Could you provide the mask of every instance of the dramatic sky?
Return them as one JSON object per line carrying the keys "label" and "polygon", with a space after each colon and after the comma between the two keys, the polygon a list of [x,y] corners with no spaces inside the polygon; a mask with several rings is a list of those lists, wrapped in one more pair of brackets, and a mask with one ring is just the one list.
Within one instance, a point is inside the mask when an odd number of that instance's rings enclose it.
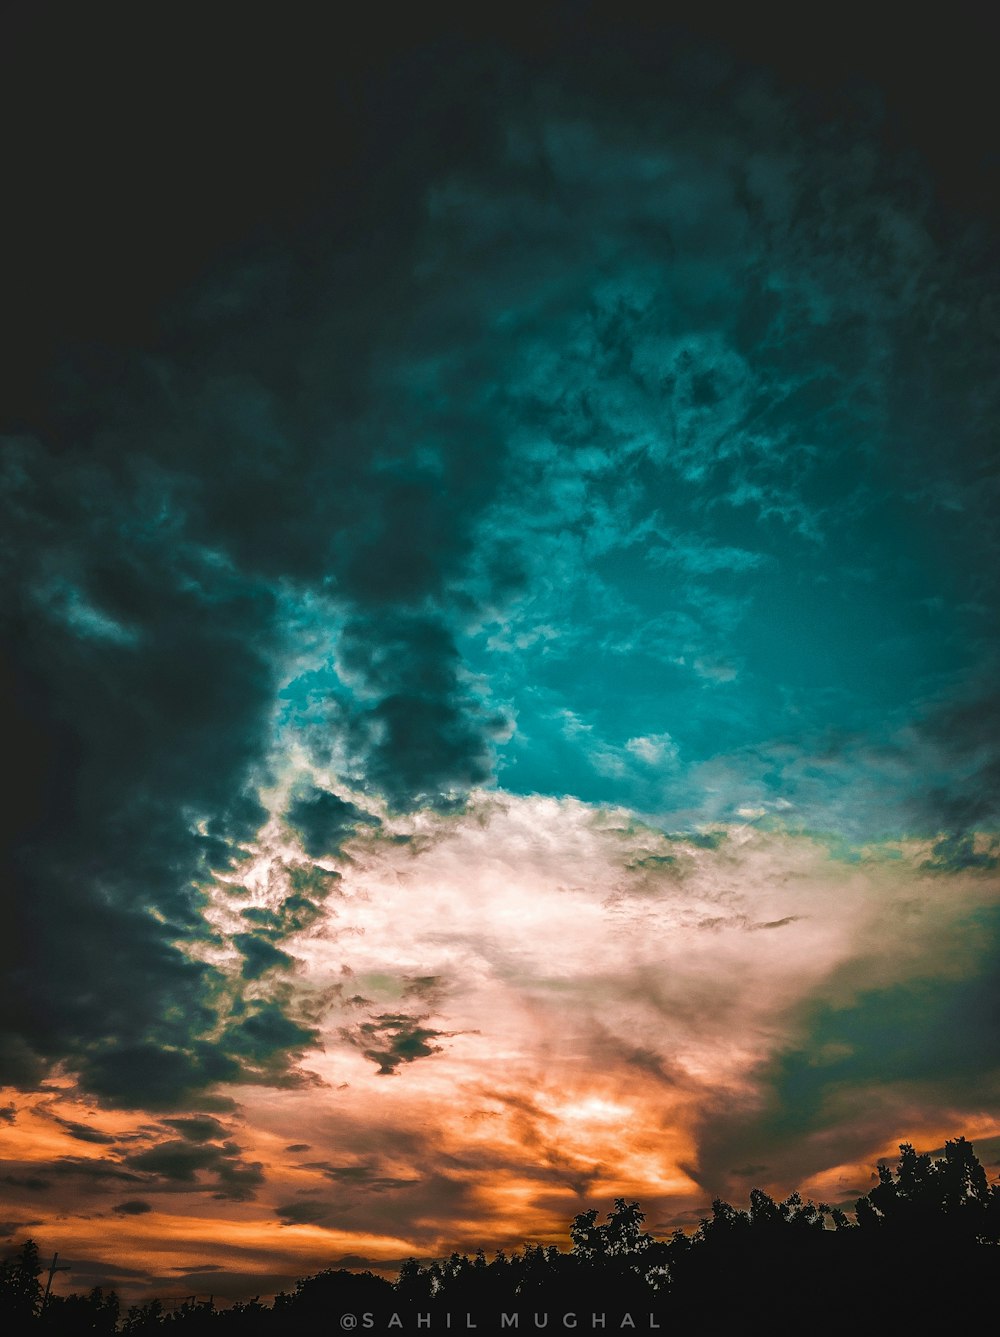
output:
{"label": "dramatic sky", "polygon": [[848,10],[647,23],[621,6],[545,3],[484,22],[439,5],[373,16],[363,31],[219,8],[188,23],[181,6],[39,3],[5,8],[2,75],[5,169],[0,537],[5,755],[0,1110],[2,1234],[64,1255],[63,1291],[110,1283],[127,1294],[265,1294],[329,1263],[386,1268],[460,1249],[562,1239],[575,1212],[637,1196],[657,1232],[696,1222],[716,1194],[740,1201],[754,1185],[850,1205],[901,1139],[931,1150],[964,1133],[995,1176],[1000,1156],[1000,855],[997,146],[992,37],[973,7],[949,6],[943,31],[854,22]]}

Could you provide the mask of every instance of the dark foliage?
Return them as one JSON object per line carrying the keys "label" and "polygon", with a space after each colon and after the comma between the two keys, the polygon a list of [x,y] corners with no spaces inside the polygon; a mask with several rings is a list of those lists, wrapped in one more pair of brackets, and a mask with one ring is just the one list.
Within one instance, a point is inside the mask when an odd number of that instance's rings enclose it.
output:
{"label": "dark foliage", "polygon": [[125,1334],[136,1337],[152,1333],[324,1334],[350,1330],[352,1316],[360,1333],[467,1331],[487,1334],[544,1328],[627,1331],[696,1323],[714,1330],[752,1318],[807,1317],[811,1334],[837,1331],[930,1333],[952,1329],[983,1306],[1000,1273],[1000,1182],[990,1185],[969,1141],[961,1137],[949,1142],[938,1160],[902,1143],[897,1169],[879,1165],[877,1185],[856,1203],[854,1221],[843,1210],[803,1200],[797,1192],[779,1203],[755,1187],[744,1210],[718,1199],[692,1235],[679,1230],[664,1242],[647,1233],[639,1204],[618,1198],[602,1223],[596,1209],[577,1214],[570,1226],[571,1251],[534,1244],[488,1259],[482,1250],[424,1264],[410,1258],[393,1283],[372,1273],[329,1269],[297,1282],[293,1293],[279,1293],[270,1307],[255,1299],[223,1309],[194,1297],[171,1311],[155,1299],[121,1312],[117,1297],[98,1288],[86,1295],[44,1296],[37,1245],[29,1240],[3,1264],[0,1274],[0,1324],[14,1334]]}

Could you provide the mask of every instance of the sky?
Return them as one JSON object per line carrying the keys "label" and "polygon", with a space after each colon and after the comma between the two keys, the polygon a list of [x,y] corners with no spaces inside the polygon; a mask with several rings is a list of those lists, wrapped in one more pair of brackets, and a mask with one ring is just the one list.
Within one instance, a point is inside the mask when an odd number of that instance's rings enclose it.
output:
{"label": "sky", "polygon": [[997,120],[984,11],[957,4],[943,32],[819,8],[806,23],[783,14],[551,3],[484,16],[441,4],[331,32],[315,18],[187,17],[177,7],[40,4],[5,12],[3,120],[14,191],[2,249],[10,350],[0,376],[2,691],[7,728],[0,1049],[0,1234],[68,1259],[61,1292],[111,1284],[131,1301],[152,1295],[268,1295],[327,1265],[394,1271],[405,1258],[564,1240],[576,1212],[637,1197],[655,1234],[696,1225],[716,1195],[740,1202],[754,1186],[850,1206],[902,1140],[929,1151],[965,1134],[994,1178],[1000,1166],[1000,767],[997,616]]}

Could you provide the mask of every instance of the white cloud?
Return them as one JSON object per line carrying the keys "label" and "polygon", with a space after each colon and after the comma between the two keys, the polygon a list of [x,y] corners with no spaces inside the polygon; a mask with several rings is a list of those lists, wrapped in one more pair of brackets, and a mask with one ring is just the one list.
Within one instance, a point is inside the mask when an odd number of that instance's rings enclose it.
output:
{"label": "white cloud", "polygon": [[677,762],[678,749],[668,732],[635,737],[628,740],[625,745],[626,749],[648,765],[655,766]]}

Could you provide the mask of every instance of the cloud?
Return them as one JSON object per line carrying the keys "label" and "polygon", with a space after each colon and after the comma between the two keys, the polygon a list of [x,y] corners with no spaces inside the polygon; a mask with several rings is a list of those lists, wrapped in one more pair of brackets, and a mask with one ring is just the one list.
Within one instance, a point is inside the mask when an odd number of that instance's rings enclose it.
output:
{"label": "cloud", "polygon": [[421,1001],[425,1006],[436,1006],[447,992],[447,981],[440,976],[434,975],[407,977],[402,992],[403,998],[415,998]]}
{"label": "cloud", "polygon": [[809,1176],[811,1159],[820,1145],[830,1162],[857,1160],[859,1149],[882,1129],[896,1128],[896,1138],[911,1137],[926,1124],[951,1128],[955,1107],[985,1108],[995,1099],[1000,1061],[995,1040],[995,1022],[998,1002],[994,985],[998,918],[991,908],[974,913],[971,926],[981,941],[982,958],[975,972],[964,980],[948,970],[933,978],[917,969],[916,977],[877,988],[853,987],[846,999],[814,998],[805,1003],[794,1042],[776,1051],[755,1076],[756,1099],[728,1111],[718,1105],[706,1110],[701,1134],[698,1178],[715,1191],[725,1180],[724,1167],[737,1149],[786,1162],[786,1175]]}
{"label": "cloud", "polygon": [[57,1178],[84,1181],[103,1188],[106,1181],[118,1181],[131,1184],[143,1184],[143,1174],[136,1174],[125,1168],[125,1164],[117,1160],[68,1156],[60,1156],[46,1162],[45,1167],[47,1173]]}
{"label": "cloud", "polygon": [[658,765],[676,760],[677,750],[669,734],[645,735],[629,739],[625,745],[626,749],[648,765]]}
{"label": "cloud", "polygon": [[363,696],[348,725],[349,746],[355,759],[357,784],[368,792],[384,796],[393,808],[404,810],[426,805],[447,808],[463,800],[467,791],[489,779],[492,773],[491,736],[501,734],[507,725],[503,715],[486,710],[462,680],[460,658],[451,632],[441,619],[399,614],[391,619],[352,622],[345,628],[338,652],[342,671],[355,680]]}
{"label": "cloud", "polygon": [[225,1128],[215,1117],[202,1115],[184,1118],[167,1119],[163,1120],[164,1124],[175,1130],[186,1140],[196,1143],[207,1142],[225,1135]]}
{"label": "cloud", "polygon": [[337,1207],[331,1202],[323,1202],[312,1200],[303,1200],[276,1207],[275,1211],[282,1223],[291,1225],[314,1224],[321,1224],[337,1214]]}
{"label": "cloud", "polygon": [[[225,1097],[208,1097],[205,1090],[237,1079],[244,1073],[237,1058],[207,1040],[191,1040],[186,1036],[184,1049],[169,1049],[158,1039],[130,1044],[88,1055],[79,1059],[79,1071],[85,1087],[110,1104],[134,1108],[143,1107],[152,1110],[171,1110],[194,1102],[229,1109],[232,1103]],[[194,967],[191,975],[201,973]]]}
{"label": "cloud", "polygon": [[269,971],[276,969],[289,969],[294,963],[294,959],[287,953],[277,948],[265,938],[255,934],[246,933],[233,935],[232,943],[244,957],[242,972],[243,977],[248,980],[256,980]]}
{"label": "cloud", "polygon": [[[18,725],[14,749],[25,765],[14,803],[3,810],[16,850],[8,875],[24,957],[8,961],[11,1079],[32,1078],[63,1058],[103,1100],[136,1102],[150,1069],[160,1063],[153,1101],[178,1105],[238,1074],[238,1062],[211,1061],[203,1046],[229,1002],[230,982],[187,950],[202,934],[203,886],[241,861],[267,815],[257,797],[273,756],[275,699],[317,666],[333,675],[319,711],[344,703],[343,729],[316,744],[347,751],[367,790],[397,806],[460,801],[465,788],[490,777],[495,717],[463,683],[445,612],[445,581],[460,568],[468,548],[470,519],[490,494],[503,456],[503,441],[455,399],[453,429],[439,441],[434,412],[404,368],[408,351],[385,343],[382,319],[345,315],[343,283],[369,295],[396,274],[388,308],[410,306],[411,224],[400,221],[378,242],[360,215],[352,225],[371,252],[359,271],[333,243],[325,249],[322,280],[269,258],[207,280],[225,302],[201,292],[175,306],[157,349],[108,376],[79,357],[60,368],[42,431],[4,439],[5,586],[11,590],[2,631],[11,655],[3,682],[5,708]],[[292,810],[311,848],[323,838],[321,805]],[[247,942],[245,978],[251,985],[267,968],[267,946]],[[324,616],[301,637],[303,609],[333,607],[334,628]],[[289,352],[301,371],[300,395],[286,381]],[[91,1056],[97,1046],[116,1050],[113,1066]],[[353,407],[362,384],[362,420]]]}
{"label": "cloud", "polygon": [[218,1190],[213,1196],[217,1198],[241,1202],[251,1200],[255,1197],[255,1190],[264,1183],[266,1178],[261,1163],[245,1163],[228,1158],[220,1161],[217,1168],[218,1180]]}
{"label": "cloud", "polygon": [[56,1115],[57,1121],[71,1137],[77,1140],[99,1144],[110,1144],[116,1141],[115,1137],[87,1125],[71,1120],[66,1120]]}
{"label": "cloud", "polygon": [[133,1216],[142,1215],[152,1211],[153,1209],[151,1204],[143,1200],[137,1199],[130,1199],[117,1204],[113,1209],[117,1214],[125,1216]]}
{"label": "cloud", "polygon": [[69,1279],[74,1282],[86,1284],[88,1290],[95,1286],[120,1291],[123,1282],[145,1280],[142,1269],[128,1266],[120,1262],[78,1256],[70,1270]]}
{"label": "cloud", "polygon": [[[16,849],[8,871],[18,940],[29,952],[4,961],[11,1079],[24,1080],[63,1058],[103,1100],[136,1103],[152,1068],[151,1098],[165,1108],[239,1075],[237,1060],[206,1053],[231,984],[188,950],[203,934],[204,886],[240,862],[267,815],[257,798],[273,754],[275,698],[318,658],[334,676],[324,704],[346,703],[342,740],[365,789],[399,807],[454,801],[490,775],[495,716],[466,688],[444,611],[446,579],[459,568],[469,546],[469,519],[490,494],[504,449],[475,415],[476,459],[470,459],[462,426],[433,446],[434,417],[402,368],[406,355],[382,344],[379,319],[365,335],[341,305],[344,264],[335,247],[323,259],[325,298],[303,324],[290,316],[315,281],[291,270],[281,338],[274,341],[281,262],[255,287],[247,273],[228,276],[237,305],[190,303],[180,321],[187,332],[97,388],[82,365],[62,367],[50,411],[58,443],[31,433],[4,440],[5,585],[11,590],[2,633],[11,654],[2,687],[24,769],[14,803],[3,810]],[[399,274],[398,301],[408,306],[409,228],[401,225],[375,247],[362,268],[379,283]],[[322,624],[328,657],[299,641],[297,617],[326,587],[341,625],[339,638]],[[245,980],[251,984],[277,960],[259,940],[246,942]],[[295,328],[302,394],[287,394],[285,338]],[[313,849],[321,838],[319,804],[304,837]],[[368,403],[360,423],[351,404],[361,383]],[[116,1051],[113,1064],[93,1056],[96,1048]]]}
{"label": "cloud", "polygon": [[379,1193],[400,1188],[406,1188],[420,1182],[419,1178],[402,1178],[385,1175],[373,1163],[363,1163],[339,1166],[319,1162],[311,1164],[309,1168],[319,1169],[324,1176],[336,1183],[351,1188],[357,1188],[367,1192]]}
{"label": "cloud", "polygon": [[33,1175],[9,1175],[4,1175],[4,1182],[14,1187],[20,1187],[28,1189],[34,1192],[42,1192],[52,1188],[52,1182],[41,1177]]}
{"label": "cloud", "polygon": [[223,1152],[216,1146],[192,1146],[186,1141],[166,1142],[142,1152],[132,1154],[126,1161],[133,1168],[155,1174],[171,1180],[194,1182],[197,1171],[216,1165]]}
{"label": "cloud", "polygon": [[209,1186],[199,1175],[204,1170],[216,1176],[211,1185],[215,1190],[214,1197],[242,1201],[253,1199],[255,1190],[266,1180],[260,1162],[247,1162],[241,1159],[239,1146],[231,1142],[220,1145],[199,1139],[182,1138],[178,1140],[166,1141],[126,1157],[125,1162],[132,1168],[161,1178],[171,1184]]}
{"label": "cloud", "polygon": [[314,1028],[301,1025],[287,1017],[279,1001],[269,1000],[253,1004],[239,1020],[231,1020],[224,1033],[222,1043],[224,1049],[239,1056],[246,1076],[253,1080],[294,1084],[306,1078],[287,1070],[288,1055],[300,1055],[317,1041],[318,1035]]}
{"label": "cloud", "polygon": [[367,1059],[376,1064],[380,1075],[395,1075],[401,1065],[441,1052],[441,1047],[432,1042],[447,1033],[420,1025],[427,1017],[401,1013],[378,1015],[352,1028],[344,1028],[341,1032],[344,1038],[361,1049]]}
{"label": "cloud", "polygon": [[960,836],[947,836],[935,842],[932,848],[932,856],[924,865],[925,869],[946,872],[954,872],[969,869],[978,869],[984,873],[996,869],[1000,861],[997,854],[993,852],[996,848],[996,843],[991,840],[987,848],[980,847],[986,842],[977,842],[970,833]]}
{"label": "cloud", "polygon": [[942,845],[940,859],[959,857],[958,850],[967,850],[973,830],[996,831],[1000,824],[1000,753],[995,744],[1000,716],[1000,698],[992,687],[968,680],[957,684],[947,698],[935,700],[915,724],[913,746],[921,751],[928,778],[923,787],[910,798],[915,814],[950,839],[950,856]]}
{"label": "cloud", "polygon": [[[195,572],[212,569],[209,557],[182,544],[167,557],[165,530],[144,530],[126,557],[100,535],[123,537],[146,505],[170,507],[169,481],[112,457],[83,459],[53,472],[41,446],[16,450],[18,482],[4,497],[15,526],[6,560],[15,560],[24,584],[5,624],[9,635],[28,618],[35,630],[20,640],[4,690],[18,720],[18,753],[29,762],[16,810],[5,813],[15,824],[12,862],[8,870],[20,957],[3,963],[15,1045],[22,1039],[43,1059],[67,1058],[109,1099],[133,1100],[143,1083],[147,1053],[163,1098],[213,1080],[195,1040],[212,1024],[215,983],[211,968],[193,961],[180,946],[202,933],[200,884],[213,866],[227,868],[264,814],[247,787],[247,768],[264,738],[262,718],[274,685],[267,658],[273,639],[264,607],[252,613],[245,584],[223,575],[216,597],[207,596]],[[85,570],[93,601],[142,627],[127,646],[36,614],[34,593],[45,569],[64,560]],[[249,624],[261,640],[245,655],[240,641]],[[98,1042],[115,1051],[114,1062],[90,1055]],[[148,767],[151,756],[163,758],[154,782]],[[57,522],[63,537],[54,545],[51,526]],[[90,508],[93,488],[103,499]]]}
{"label": "cloud", "polygon": [[288,823],[301,837],[305,853],[314,859],[339,855],[342,841],[353,832],[359,823],[379,826],[378,818],[330,792],[313,788],[309,793],[299,796],[290,804],[286,816]]}

